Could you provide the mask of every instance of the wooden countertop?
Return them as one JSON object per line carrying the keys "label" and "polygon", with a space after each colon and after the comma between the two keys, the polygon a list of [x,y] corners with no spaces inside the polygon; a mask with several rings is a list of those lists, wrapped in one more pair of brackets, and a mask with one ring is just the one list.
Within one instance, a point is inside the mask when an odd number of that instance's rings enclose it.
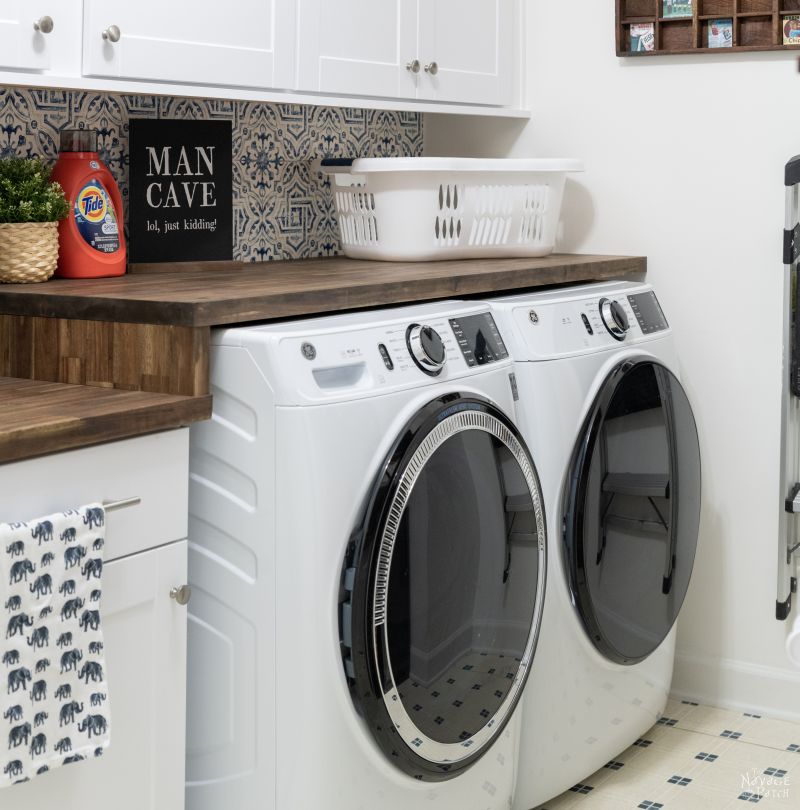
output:
{"label": "wooden countertop", "polygon": [[0,376],[0,464],[183,426],[209,418],[211,414],[211,396],[179,396],[78,385],[35,381]]}
{"label": "wooden countertop", "polygon": [[543,258],[464,260],[422,263],[360,261],[340,257],[306,260],[240,264],[224,270],[183,270],[162,265],[159,273],[133,273],[117,279],[77,280],[56,279],[43,284],[0,285],[0,314],[196,327],[200,327],[302,316],[454,297],[491,294],[534,287],[623,278],[646,273],[646,258],[636,257],[554,254]]}

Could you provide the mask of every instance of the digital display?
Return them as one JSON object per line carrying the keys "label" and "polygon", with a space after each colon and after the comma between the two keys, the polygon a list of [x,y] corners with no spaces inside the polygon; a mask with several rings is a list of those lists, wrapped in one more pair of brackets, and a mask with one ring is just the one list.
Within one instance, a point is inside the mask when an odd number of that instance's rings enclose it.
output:
{"label": "digital display", "polygon": [[653,291],[628,296],[629,302],[643,334],[650,334],[668,329],[668,324],[659,304]]}
{"label": "digital display", "polygon": [[508,353],[491,313],[481,313],[481,314],[451,319],[449,322],[460,349],[468,366],[472,367],[485,365],[508,357]]}

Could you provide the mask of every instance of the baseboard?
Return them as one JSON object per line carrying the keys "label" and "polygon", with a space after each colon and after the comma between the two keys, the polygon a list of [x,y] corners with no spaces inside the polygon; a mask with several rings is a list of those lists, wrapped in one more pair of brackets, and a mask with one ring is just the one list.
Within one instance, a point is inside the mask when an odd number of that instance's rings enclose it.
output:
{"label": "baseboard", "polygon": [[676,657],[672,687],[672,696],[722,708],[751,712],[800,723],[800,672],[758,665],[735,660],[704,657],[678,653]]}

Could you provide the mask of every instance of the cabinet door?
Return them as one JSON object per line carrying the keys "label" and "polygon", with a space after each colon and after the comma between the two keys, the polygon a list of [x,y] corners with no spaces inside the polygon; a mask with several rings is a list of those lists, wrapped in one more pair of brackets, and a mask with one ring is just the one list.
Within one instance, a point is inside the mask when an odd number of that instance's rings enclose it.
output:
{"label": "cabinet door", "polygon": [[227,0],[211,13],[191,0],[136,0],[86,0],[84,18],[84,74],[88,75],[171,82],[261,88],[279,87],[291,83],[285,72],[292,62],[285,52],[276,60],[276,41],[281,33],[284,20],[292,18],[293,12],[288,0]]}
{"label": "cabinet door", "polygon": [[298,0],[297,42],[299,72],[298,89],[311,92],[398,98],[415,98],[418,76],[405,66],[417,58],[417,1],[410,0]]}
{"label": "cabinet door", "polygon": [[421,73],[419,99],[493,105],[509,105],[513,96],[513,66],[515,58],[514,27],[514,0],[426,0],[420,3],[420,58],[424,67]]}
{"label": "cabinet door", "polygon": [[[80,21],[81,17],[80,0],[12,0],[0,3],[0,69],[42,71],[57,69],[64,73],[77,73],[80,61]],[[52,26],[48,25],[47,16]]]}
{"label": "cabinet door", "polygon": [[187,610],[169,597],[170,589],[186,582],[187,542],[183,541],[108,563],[103,569],[103,594],[101,606],[107,668],[112,741],[103,758],[66,766],[31,781],[0,791],[0,810],[41,810],[46,807],[61,810],[85,810],[90,807],[120,810],[182,810],[184,803],[186,635]]}

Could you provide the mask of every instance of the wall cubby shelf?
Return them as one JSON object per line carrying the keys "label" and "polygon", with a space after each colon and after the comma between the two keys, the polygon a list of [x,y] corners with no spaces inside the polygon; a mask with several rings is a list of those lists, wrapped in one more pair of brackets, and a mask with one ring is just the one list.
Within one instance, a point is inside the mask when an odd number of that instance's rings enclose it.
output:
{"label": "wall cubby shelf", "polygon": [[[800,45],[784,45],[784,24],[787,17],[800,14],[800,0],[693,0],[691,14],[684,17],[664,16],[664,0],[616,0],[616,50],[618,56],[644,57],[664,54],[727,53],[738,51],[800,50]],[[631,26],[652,23],[655,40],[654,50],[631,51]],[[732,46],[708,48],[710,25],[716,20],[729,20],[732,25]]]}

